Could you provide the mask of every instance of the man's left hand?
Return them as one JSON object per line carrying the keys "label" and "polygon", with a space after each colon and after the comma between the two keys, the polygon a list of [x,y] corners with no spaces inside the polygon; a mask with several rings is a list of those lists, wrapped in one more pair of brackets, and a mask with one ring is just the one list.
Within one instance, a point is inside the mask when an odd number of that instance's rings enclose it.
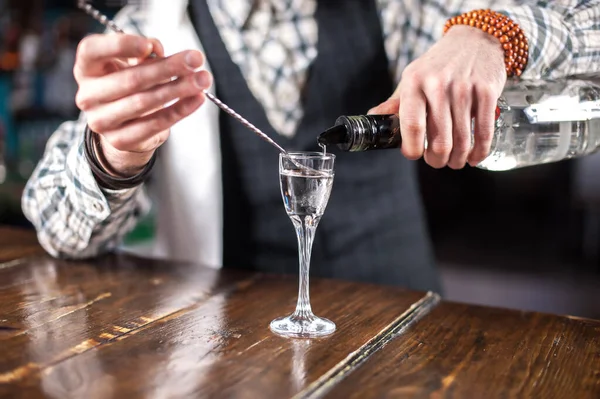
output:
{"label": "man's left hand", "polygon": [[[448,166],[456,170],[464,167],[467,162],[474,167],[488,156],[493,136],[496,105],[506,82],[506,73],[503,50],[499,40],[486,32],[467,26],[454,26],[432,47],[422,56],[410,64],[403,72],[401,81],[391,98],[369,112],[380,114],[399,113],[402,138],[402,152],[408,159],[419,159],[422,155],[429,165],[435,168]],[[427,149],[424,150],[425,134],[427,138]],[[476,119],[472,133],[472,118]]]}

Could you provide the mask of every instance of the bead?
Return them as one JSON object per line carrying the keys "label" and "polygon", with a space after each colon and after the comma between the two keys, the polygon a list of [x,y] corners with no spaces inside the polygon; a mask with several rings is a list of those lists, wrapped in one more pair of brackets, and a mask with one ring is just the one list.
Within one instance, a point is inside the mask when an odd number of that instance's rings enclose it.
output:
{"label": "bead", "polygon": [[447,20],[443,30],[445,34],[453,25],[467,25],[481,30],[499,39],[504,52],[505,68],[508,77],[517,76],[521,75],[527,63],[528,57],[528,46],[527,39],[518,24],[514,23],[508,16],[486,9],[480,9],[478,10],[473,10],[451,18]]}

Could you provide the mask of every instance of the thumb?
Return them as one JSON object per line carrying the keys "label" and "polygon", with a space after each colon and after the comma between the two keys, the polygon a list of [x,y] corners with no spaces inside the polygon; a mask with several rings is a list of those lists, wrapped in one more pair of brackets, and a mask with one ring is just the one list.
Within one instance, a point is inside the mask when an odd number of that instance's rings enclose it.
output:
{"label": "thumb", "polygon": [[399,110],[400,102],[398,98],[392,97],[380,104],[372,108],[368,112],[368,114],[377,114],[381,115],[388,114],[398,114]]}

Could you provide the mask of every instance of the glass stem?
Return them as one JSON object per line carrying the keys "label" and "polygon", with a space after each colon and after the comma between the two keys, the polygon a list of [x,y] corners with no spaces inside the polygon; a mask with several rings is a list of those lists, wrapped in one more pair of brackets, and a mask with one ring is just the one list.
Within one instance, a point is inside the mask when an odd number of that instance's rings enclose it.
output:
{"label": "glass stem", "polygon": [[319,219],[312,216],[306,216],[303,218],[294,218],[293,220],[297,235],[299,251],[299,289],[297,305],[293,316],[303,318],[312,318],[313,315],[310,303],[309,288],[309,279],[310,261],[314,236]]}

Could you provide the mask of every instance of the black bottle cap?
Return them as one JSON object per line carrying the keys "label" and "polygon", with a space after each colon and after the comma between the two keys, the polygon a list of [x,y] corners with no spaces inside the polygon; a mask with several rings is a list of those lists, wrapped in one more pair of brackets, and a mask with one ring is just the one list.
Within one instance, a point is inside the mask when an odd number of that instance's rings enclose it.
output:
{"label": "black bottle cap", "polygon": [[342,125],[336,125],[319,134],[318,141],[319,144],[328,146],[332,145],[345,144],[348,140],[348,132],[346,126]]}

